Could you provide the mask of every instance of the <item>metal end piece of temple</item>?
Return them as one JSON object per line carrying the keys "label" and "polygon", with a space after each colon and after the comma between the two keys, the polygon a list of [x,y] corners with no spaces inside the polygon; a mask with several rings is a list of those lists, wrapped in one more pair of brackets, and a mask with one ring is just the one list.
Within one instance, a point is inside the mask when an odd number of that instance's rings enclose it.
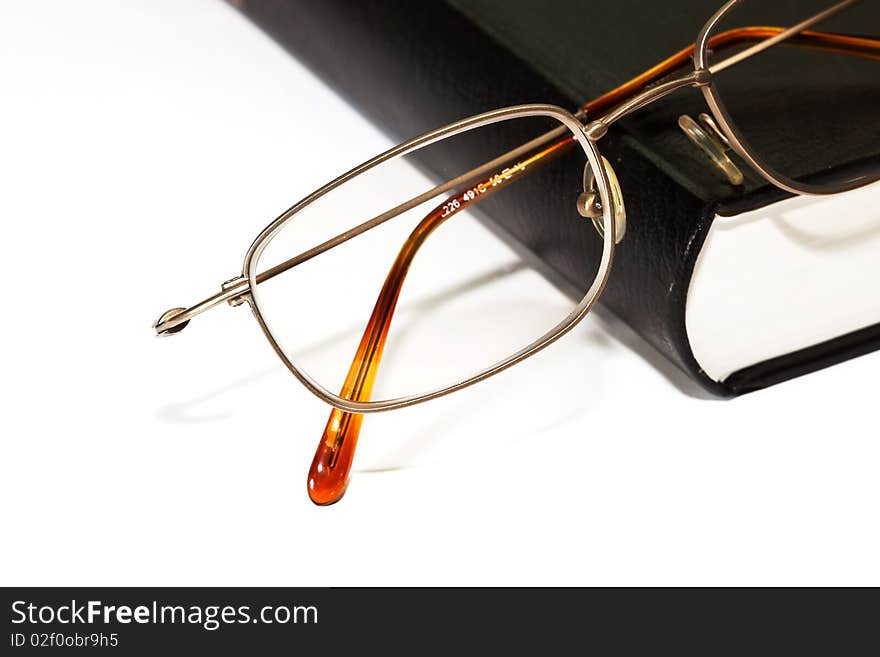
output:
{"label": "metal end piece of temple", "polygon": [[190,320],[187,319],[178,323],[171,323],[174,318],[186,312],[186,308],[171,308],[165,312],[154,322],[153,327],[157,331],[157,335],[162,336],[172,335],[181,331],[188,325]]}
{"label": "metal end piece of temple", "polygon": [[188,308],[177,307],[166,311],[154,322],[153,326],[158,336],[166,336],[178,333],[184,329],[195,316],[225,301],[232,306],[241,305],[246,299],[249,292],[249,284],[246,278],[241,276],[229,280],[223,283],[220,292]]}

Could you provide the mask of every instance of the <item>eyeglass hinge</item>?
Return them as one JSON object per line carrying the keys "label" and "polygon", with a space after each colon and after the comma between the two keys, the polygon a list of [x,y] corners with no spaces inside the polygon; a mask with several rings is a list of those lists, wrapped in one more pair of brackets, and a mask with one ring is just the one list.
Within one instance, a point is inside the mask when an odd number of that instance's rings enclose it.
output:
{"label": "eyeglass hinge", "polygon": [[235,290],[237,288],[241,287],[241,293],[228,298],[227,302],[230,306],[235,307],[239,306],[246,301],[246,295],[249,290],[249,287],[247,278],[243,276],[238,276],[222,283],[221,288],[224,293]]}

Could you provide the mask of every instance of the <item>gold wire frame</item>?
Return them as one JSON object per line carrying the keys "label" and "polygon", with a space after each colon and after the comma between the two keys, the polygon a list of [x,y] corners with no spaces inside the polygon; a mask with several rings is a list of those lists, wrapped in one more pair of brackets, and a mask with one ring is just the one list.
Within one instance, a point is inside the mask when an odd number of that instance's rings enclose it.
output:
{"label": "gold wire frame", "polygon": [[[723,19],[748,0],[728,0],[702,28],[693,48],[685,49],[617,89],[588,104],[575,114],[556,106],[536,104],[509,107],[466,118],[400,144],[337,178],[284,212],[260,233],[246,254],[241,275],[224,283],[220,292],[188,308],[174,308],[164,313],[153,325],[159,335],[171,335],[183,329],[193,317],[225,301],[236,306],[247,301],[270,344],[289,370],[315,395],[337,409],[353,413],[368,413],[395,409],[434,399],[484,380],[540,351],[570,330],[588,313],[606,284],[613,257],[621,201],[611,191],[609,173],[596,145],[614,122],[685,86],[700,88],[724,137],[736,153],[767,181],[794,194],[828,194],[849,190],[877,180],[880,176],[866,176],[834,185],[809,185],[789,179],[765,164],[739,133],[712,84],[713,74],[747,57],[786,40],[805,36],[809,27],[853,5],[860,0],[845,0],[831,4],[822,12],[788,28],[745,28],[734,34],[717,34]],[[534,342],[499,363],[457,383],[422,394],[377,401],[354,401],[329,391],[296,366],[282,350],[266,324],[252,293],[260,282],[340,244],[437,195],[454,188],[458,182],[474,175],[473,170],[358,226],[266,272],[254,271],[260,254],[276,232],[312,202],[360,174],[390,159],[411,153],[440,140],[490,124],[530,116],[542,116],[557,119],[584,150],[595,185],[601,211],[592,219],[604,226],[602,255],[598,273],[584,298],[566,319]],[[812,32],[816,47],[828,49],[848,48],[874,58],[880,57],[880,42],[862,39],[866,43],[847,44],[850,38]],[[715,39],[734,42],[732,36],[739,40],[754,39],[755,45],[716,63],[709,63],[708,50]],[[693,70],[670,79],[664,78],[693,55]],[[545,135],[548,140],[559,136],[559,130]],[[495,162],[485,165],[488,171]]]}
{"label": "gold wire frame", "polygon": [[[782,174],[766,163],[741,133],[726,108],[716,86],[710,83],[700,89],[729,146],[754,170],[767,180],[782,189],[798,195],[822,195],[839,193],[867,185],[880,179],[880,174],[867,174],[836,183],[819,185],[800,182]],[[714,63],[710,62],[708,53],[711,41],[718,34],[725,19],[749,0],[728,0],[709,20],[700,31],[695,42],[694,65],[697,70],[706,70],[713,75],[738,62],[774,45],[805,31],[810,27],[839,12],[858,4],[861,0],[846,0],[832,4],[827,9],[792,26],[772,37],[764,39],[736,55]],[[848,43],[854,52],[874,51],[874,58],[880,57],[877,40],[854,37],[840,37],[841,46]],[[851,52],[846,49],[839,52]]]}
{"label": "gold wire frame", "polygon": [[[601,164],[595,143],[587,137],[583,125],[573,114],[557,106],[534,104],[499,109],[456,122],[401,144],[355,168],[318,190],[280,216],[262,231],[250,247],[244,261],[243,274],[250,290],[256,290],[260,274],[256,270],[260,254],[276,234],[302,210],[313,202],[359,175],[392,159],[409,154],[440,140],[499,122],[529,117],[544,117],[555,119],[569,132],[584,152],[591,170],[597,172],[596,183],[603,210],[602,219],[605,226],[601,258],[596,275],[585,295],[570,314],[558,324],[536,340],[500,362],[456,383],[424,393],[378,401],[357,401],[345,398],[328,390],[303,371],[285,354],[265,322],[258,304],[250,294],[248,300],[255,317],[274,350],[294,376],[318,397],[335,408],[352,413],[369,413],[405,407],[446,395],[486,379],[516,364],[543,349],[569,331],[589,312],[607,282],[614,253],[616,227],[607,174]],[[331,248],[391,219],[407,209],[442,193],[455,185],[445,183],[414,199],[370,220],[335,239]],[[549,141],[560,134],[555,130],[543,137]],[[455,180],[473,178],[472,170]]]}
{"label": "gold wire frame", "polygon": [[[794,194],[829,194],[849,190],[877,180],[880,176],[865,176],[836,184],[816,185],[801,183],[781,175],[763,162],[737,130],[712,82],[715,73],[780,42],[880,59],[880,44],[877,40],[807,31],[810,27],[860,0],[845,0],[829,5],[826,10],[788,28],[756,26],[718,32],[724,19],[747,0],[728,0],[702,28],[693,47],[684,49],[614,90],[586,104],[575,114],[555,106],[538,104],[502,108],[458,121],[400,144],[334,180],[284,212],[259,234],[246,253],[241,275],[223,283],[220,292],[188,308],[174,308],[164,313],[153,325],[159,335],[170,335],[179,332],[198,314],[225,301],[232,305],[248,304],[272,348],[292,374],[316,396],[333,407],[310,469],[307,483],[310,499],[320,506],[337,502],[345,493],[364,414],[395,409],[424,402],[478,383],[524,360],[559,339],[586,316],[602,292],[608,280],[616,243],[624,236],[625,216],[623,196],[611,165],[600,155],[597,144],[614,122],[685,86],[700,88],[713,116],[705,117],[714,134],[768,182]],[[434,212],[425,217],[401,249],[382,290],[340,394],[327,390],[303,371],[285,354],[266,324],[258,300],[258,284],[355,237],[388,220],[481,175],[490,175],[498,166],[538,145],[552,151],[566,133],[565,145],[577,144],[587,156],[583,193],[577,198],[577,210],[583,217],[592,219],[604,241],[598,271],[586,294],[566,318],[535,341],[500,362],[454,384],[421,394],[377,401],[369,398],[394,305],[382,301],[398,294],[408,266],[397,267],[422,244],[420,229],[425,225],[429,235]],[[404,156],[446,138],[492,124],[525,117],[547,117],[559,121],[561,127],[375,217],[265,271],[256,270],[262,252],[276,234],[310,204],[359,175],[394,158]],[[709,62],[708,49],[753,44],[722,60]],[[681,73],[693,58],[693,70]]]}

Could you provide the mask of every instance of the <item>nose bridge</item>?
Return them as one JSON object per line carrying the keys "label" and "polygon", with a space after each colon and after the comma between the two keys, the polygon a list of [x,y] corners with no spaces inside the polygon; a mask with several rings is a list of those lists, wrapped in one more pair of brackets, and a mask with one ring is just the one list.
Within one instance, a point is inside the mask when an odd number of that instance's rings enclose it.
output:
{"label": "nose bridge", "polygon": [[588,139],[594,142],[602,138],[613,123],[630,114],[679,89],[687,87],[703,87],[710,84],[712,77],[710,71],[703,69],[697,69],[685,75],[668,80],[648,88],[613,107],[601,116],[586,124],[583,130]]}

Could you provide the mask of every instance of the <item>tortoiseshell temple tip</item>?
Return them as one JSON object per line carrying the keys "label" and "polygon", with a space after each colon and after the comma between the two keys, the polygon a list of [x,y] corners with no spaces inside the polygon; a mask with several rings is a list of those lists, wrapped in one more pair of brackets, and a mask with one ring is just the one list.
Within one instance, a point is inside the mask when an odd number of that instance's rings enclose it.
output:
{"label": "tortoiseshell temple tip", "polygon": [[308,480],[308,494],[311,501],[317,505],[324,506],[334,504],[342,498],[346,491],[363,416],[333,409],[309,471]]}

